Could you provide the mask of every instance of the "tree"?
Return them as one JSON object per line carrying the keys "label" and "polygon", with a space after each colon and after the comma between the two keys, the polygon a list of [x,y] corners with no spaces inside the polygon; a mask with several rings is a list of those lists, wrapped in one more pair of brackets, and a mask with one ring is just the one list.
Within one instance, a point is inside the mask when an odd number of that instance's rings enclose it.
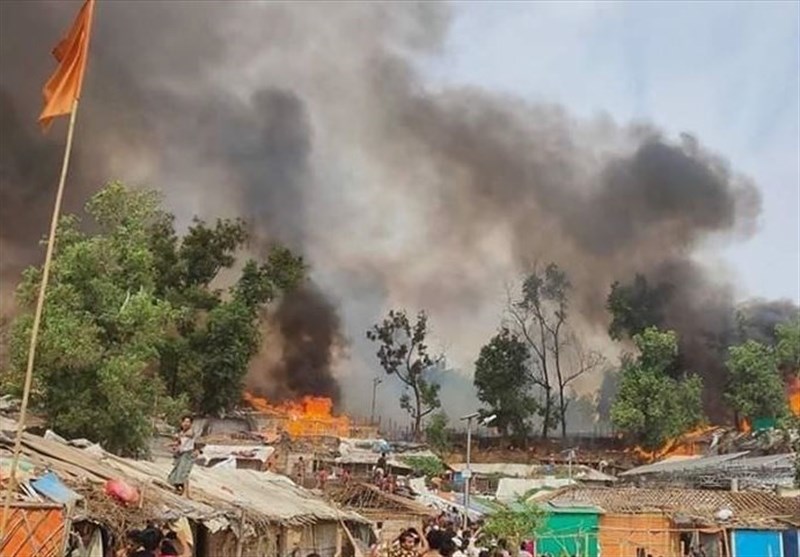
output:
{"label": "tree", "polygon": [[703,419],[701,398],[702,382],[699,377],[685,373],[678,380],[667,374],[677,358],[677,337],[674,332],[648,328],[633,338],[640,355],[634,359],[630,354],[624,357],[620,373],[619,390],[611,411],[612,422],[622,432],[636,441],[647,450],[657,449],[670,439],[701,423]]}
{"label": "tree", "polygon": [[791,373],[800,374],[800,315],[789,322],[780,324],[776,326],[775,330],[777,339],[776,352],[779,366],[786,371]]}
{"label": "tree", "polygon": [[729,354],[726,364],[729,374],[729,380],[725,394],[725,398],[737,415],[749,418],[770,417],[776,418],[785,415],[787,406],[782,378],[778,370],[778,360],[775,350],[753,340],[749,340],[743,344],[729,348]]}
{"label": "tree", "polygon": [[499,540],[507,540],[509,549],[513,556],[517,554],[523,540],[533,538],[544,523],[545,514],[537,505],[530,503],[521,498],[514,503],[513,507],[504,506],[489,515],[482,530],[485,535],[491,536]]}
{"label": "tree", "polygon": [[[248,360],[239,358],[240,346],[251,347],[258,334],[257,304],[301,277],[302,262],[281,248],[274,248],[267,262],[260,267],[254,262],[247,263],[241,279],[229,290],[230,300],[223,301],[221,292],[207,288],[219,269],[233,264],[233,251],[246,237],[242,223],[220,221],[213,230],[198,221],[181,241],[173,231],[172,216],[159,209],[160,199],[154,192],[132,190],[114,182],[91,198],[85,210],[93,221],[92,234],[80,230],[78,217],[65,215],[60,221],[37,351],[33,402],[40,405],[51,427],[69,437],[85,437],[101,443],[111,451],[130,454],[142,451],[150,435],[153,414],[170,415],[187,408],[200,409],[205,401],[215,409],[236,404]],[[17,381],[26,362],[32,315],[41,275],[39,267],[27,268],[17,291],[21,311],[14,323],[11,342],[11,361]],[[210,358],[214,353],[228,354],[233,363],[214,380],[218,368]],[[229,308],[239,308],[238,319],[223,319],[217,313],[229,314]]]}
{"label": "tree", "polygon": [[664,308],[669,299],[671,292],[670,285],[660,284],[654,287],[650,285],[643,275],[637,274],[631,284],[625,284],[615,281],[612,285],[607,300],[606,307],[612,317],[612,321],[609,327],[609,334],[612,339],[619,340],[625,337],[631,338],[650,327],[662,327],[664,320]]}
{"label": "tree", "polygon": [[568,335],[566,340],[556,359],[557,364],[561,359],[563,354],[567,355],[566,361],[571,365],[567,366],[557,365],[558,405],[562,431],[562,438],[566,438],[567,414],[572,398],[568,395],[567,387],[574,381],[585,374],[600,368],[606,363],[606,358],[594,350],[585,350],[573,335]]}
{"label": "tree", "polygon": [[176,310],[178,317],[160,352],[159,370],[171,397],[185,394],[193,410],[215,414],[228,410],[239,402],[248,365],[260,346],[260,337],[262,308],[283,292],[291,289],[304,279],[306,265],[285,247],[273,246],[262,264],[250,259],[245,263],[239,279],[225,293],[211,286],[221,271],[233,267],[238,252],[248,241],[245,222],[220,220],[212,227],[196,220],[182,239],[175,233],[172,215],[165,215],[152,227],[151,248],[155,255],[156,287],[158,294],[170,302]]}
{"label": "tree", "polygon": [[451,449],[450,436],[448,430],[448,419],[446,414],[442,412],[437,412],[431,416],[425,427],[425,438],[428,445],[440,453],[445,453]]}
{"label": "tree", "polygon": [[542,272],[535,270],[523,280],[521,299],[509,301],[508,310],[514,330],[526,344],[533,357],[533,381],[542,391],[543,403],[539,405],[539,412],[542,417],[542,437],[547,438],[549,430],[561,424],[562,436],[566,437],[566,412],[569,400],[567,387],[580,376],[599,366],[602,361],[598,354],[584,351],[577,339],[568,329],[569,294],[572,287],[566,273],[554,263],[549,263]]}
{"label": "tree", "polygon": [[478,399],[489,407],[491,413],[496,415],[494,425],[507,437],[511,431],[517,441],[524,444],[529,433],[529,419],[537,410],[537,401],[531,390],[535,384],[530,367],[530,353],[526,343],[520,340],[517,335],[504,328],[482,348],[475,364],[474,383],[477,390]]}
{"label": "tree", "polygon": [[441,406],[439,398],[439,385],[429,380],[430,372],[441,362],[442,357],[432,357],[426,342],[428,334],[428,318],[424,311],[419,312],[415,323],[411,322],[404,310],[391,310],[386,318],[379,324],[374,325],[367,333],[368,339],[379,344],[377,355],[381,366],[388,375],[395,375],[402,383],[406,391],[400,399],[400,407],[408,412],[413,421],[413,434],[415,439],[420,440],[422,419]]}

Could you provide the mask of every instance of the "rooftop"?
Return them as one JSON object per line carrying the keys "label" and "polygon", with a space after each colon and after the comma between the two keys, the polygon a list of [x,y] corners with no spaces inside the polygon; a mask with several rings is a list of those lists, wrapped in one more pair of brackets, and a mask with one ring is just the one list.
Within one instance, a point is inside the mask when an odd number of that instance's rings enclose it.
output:
{"label": "rooftop", "polygon": [[[692,522],[707,526],[720,525],[739,527],[785,528],[791,525],[800,525],[800,497],[789,498],[763,492],[734,492],[713,490],[614,488],[570,488],[551,495],[545,501],[558,508],[595,506],[606,513],[625,514],[640,514],[651,513],[668,514],[678,523]],[[730,519],[724,520],[717,513],[726,509],[731,511]]]}
{"label": "rooftop", "polygon": [[[121,512],[122,507],[114,503],[102,493],[102,487],[108,479],[120,479],[140,490],[144,502],[141,509],[127,509],[133,521],[153,519],[174,519],[183,516],[203,523],[212,531],[218,531],[238,522],[242,517],[254,526],[271,524],[302,525],[323,521],[336,521],[343,520],[367,523],[365,519],[354,513],[341,511],[311,492],[296,485],[289,478],[267,472],[233,469],[211,469],[195,466],[191,473],[192,499],[179,496],[167,485],[166,480],[172,466],[172,460],[143,461],[121,458],[106,452],[96,445],[83,449],[58,441],[26,434],[23,437],[22,460],[29,476],[35,476],[46,470],[54,472],[66,485],[85,497],[87,503],[83,511],[86,517],[103,522],[109,513]],[[0,434],[0,454],[10,454],[13,442]]]}

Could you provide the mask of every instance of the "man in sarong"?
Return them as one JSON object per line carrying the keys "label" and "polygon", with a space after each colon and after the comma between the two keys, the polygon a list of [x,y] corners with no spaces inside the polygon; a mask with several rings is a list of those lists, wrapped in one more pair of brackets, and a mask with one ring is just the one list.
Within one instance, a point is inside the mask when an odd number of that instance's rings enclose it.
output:
{"label": "man in sarong", "polygon": [[168,483],[173,486],[178,493],[189,496],[189,477],[196,455],[196,440],[198,436],[193,427],[193,421],[192,417],[187,415],[182,418],[179,433],[176,435],[173,447],[175,452],[175,457],[174,466],[168,478]]}

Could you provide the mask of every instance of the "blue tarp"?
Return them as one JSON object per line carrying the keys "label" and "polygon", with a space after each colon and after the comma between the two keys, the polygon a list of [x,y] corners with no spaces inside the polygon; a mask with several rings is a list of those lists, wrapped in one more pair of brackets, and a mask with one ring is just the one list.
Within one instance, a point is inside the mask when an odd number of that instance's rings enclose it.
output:
{"label": "blue tarp", "polygon": [[782,537],[780,531],[757,530],[734,530],[732,534],[733,548],[732,557],[783,557],[782,548]]}
{"label": "blue tarp", "polygon": [[82,498],[82,496],[73,491],[63,484],[57,475],[51,472],[49,472],[39,478],[31,481],[31,486],[39,493],[56,502],[63,504],[68,504]]}

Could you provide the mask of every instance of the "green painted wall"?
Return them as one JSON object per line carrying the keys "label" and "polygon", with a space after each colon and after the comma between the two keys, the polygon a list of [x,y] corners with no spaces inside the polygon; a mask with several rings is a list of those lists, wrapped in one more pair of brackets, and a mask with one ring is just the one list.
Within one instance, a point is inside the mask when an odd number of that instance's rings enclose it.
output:
{"label": "green painted wall", "polygon": [[543,528],[539,531],[536,543],[538,557],[547,554],[553,557],[560,557],[564,556],[573,557],[598,557],[598,551],[597,535],[599,515],[595,512],[580,511],[576,512],[559,511],[547,513]]}

